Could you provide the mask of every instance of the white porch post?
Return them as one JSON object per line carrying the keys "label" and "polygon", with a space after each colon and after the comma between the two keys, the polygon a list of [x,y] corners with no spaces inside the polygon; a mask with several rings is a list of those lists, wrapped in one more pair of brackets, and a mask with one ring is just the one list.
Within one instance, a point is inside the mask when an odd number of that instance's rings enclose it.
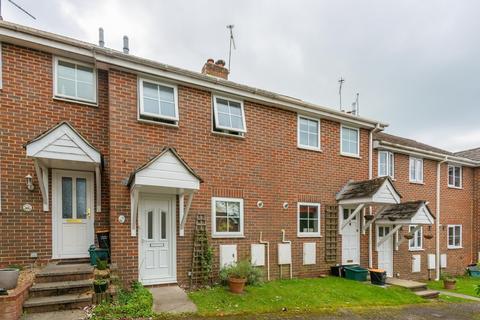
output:
{"label": "white porch post", "polygon": [[95,167],[95,172],[96,190],[96,212],[101,212],[101,179],[100,166],[98,165],[96,166]]}
{"label": "white porch post", "polygon": [[137,188],[133,188],[130,193],[131,201],[131,218],[130,216],[131,224],[131,236],[134,237],[136,236],[137,223],[138,203],[138,196],[139,192]]}
{"label": "white porch post", "polygon": [[35,159],[34,164],[37,177],[39,184],[40,190],[42,195],[43,203],[43,211],[49,211],[49,207],[48,186],[48,169],[43,166]]}

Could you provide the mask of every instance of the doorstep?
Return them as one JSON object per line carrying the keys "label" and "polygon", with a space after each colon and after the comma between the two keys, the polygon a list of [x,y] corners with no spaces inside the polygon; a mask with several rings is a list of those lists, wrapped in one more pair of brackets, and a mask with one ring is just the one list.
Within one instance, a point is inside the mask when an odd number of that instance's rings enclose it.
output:
{"label": "doorstep", "polygon": [[148,288],[148,290],[152,293],[153,297],[153,310],[158,313],[192,313],[197,311],[197,307],[188,297],[185,291],[178,286],[168,286]]}

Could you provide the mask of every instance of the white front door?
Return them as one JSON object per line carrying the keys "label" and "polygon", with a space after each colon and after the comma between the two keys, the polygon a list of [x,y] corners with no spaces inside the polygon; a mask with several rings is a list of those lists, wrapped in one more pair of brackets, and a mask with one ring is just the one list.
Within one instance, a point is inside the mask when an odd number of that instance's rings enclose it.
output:
{"label": "white front door", "polygon": [[176,248],[175,241],[176,237],[175,216],[175,196],[151,195],[142,195],[139,208],[140,215],[139,238],[140,243],[139,252],[139,280],[144,284],[156,284],[176,282]]}
{"label": "white front door", "polygon": [[[386,271],[388,277],[393,277],[393,236],[381,244],[377,245],[378,263],[378,268]],[[377,243],[384,237],[390,233],[393,227],[389,226],[377,226]]]}
{"label": "white front door", "polygon": [[93,199],[93,172],[85,172],[58,170],[53,170],[52,177],[52,206],[53,258],[57,259],[68,258],[81,258],[90,256],[88,250],[90,245],[94,244],[94,222]]}
{"label": "white front door", "polygon": [[[358,214],[341,230],[342,238],[342,264],[360,264],[360,235]],[[355,209],[342,208],[342,222],[348,218]]]}

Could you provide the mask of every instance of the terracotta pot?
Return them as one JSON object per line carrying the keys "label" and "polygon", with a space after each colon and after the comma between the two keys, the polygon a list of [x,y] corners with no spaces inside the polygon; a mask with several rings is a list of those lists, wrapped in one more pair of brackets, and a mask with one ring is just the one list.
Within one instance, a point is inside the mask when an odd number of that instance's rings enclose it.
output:
{"label": "terracotta pot", "polygon": [[13,268],[6,268],[4,269],[0,269],[0,288],[3,288],[7,290],[14,289],[17,285],[17,283],[19,275],[19,269]]}
{"label": "terracotta pot", "polygon": [[444,281],[443,279],[444,284],[444,288],[448,290],[454,290],[456,287],[456,280],[445,279]]}
{"label": "terracotta pot", "polygon": [[238,294],[243,293],[246,281],[246,279],[233,278],[229,278],[229,288],[232,293],[234,293]]}
{"label": "terracotta pot", "polygon": [[410,234],[406,234],[405,233],[404,238],[409,239],[407,240],[413,239],[414,236]]}
{"label": "terracotta pot", "polygon": [[433,235],[431,234],[425,234],[424,237],[426,239],[432,239],[433,237]]}
{"label": "terracotta pot", "polygon": [[366,221],[368,221],[373,220],[374,216],[375,215],[365,215],[364,217]]}

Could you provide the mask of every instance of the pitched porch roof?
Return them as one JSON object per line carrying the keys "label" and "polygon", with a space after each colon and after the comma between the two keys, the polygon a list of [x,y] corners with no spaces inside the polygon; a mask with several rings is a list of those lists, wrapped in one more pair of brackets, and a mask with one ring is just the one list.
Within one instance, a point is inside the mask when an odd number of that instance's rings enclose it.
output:
{"label": "pitched porch roof", "polygon": [[414,225],[425,224],[429,225],[434,223],[435,217],[431,212],[428,206],[428,202],[422,200],[417,201],[411,201],[398,204],[393,204],[386,207],[380,212],[377,219],[376,223],[389,224],[410,224]]}
{"label": "pitched porch roof", "polygon": [[341,204],[375,204],[373,203],[382,204],[389,204],[400,203],[401,196],[396,189],[392,181],[389,177],[381,177],[373,179],[361,181],[349,181],[336,196],[337,201]]}

